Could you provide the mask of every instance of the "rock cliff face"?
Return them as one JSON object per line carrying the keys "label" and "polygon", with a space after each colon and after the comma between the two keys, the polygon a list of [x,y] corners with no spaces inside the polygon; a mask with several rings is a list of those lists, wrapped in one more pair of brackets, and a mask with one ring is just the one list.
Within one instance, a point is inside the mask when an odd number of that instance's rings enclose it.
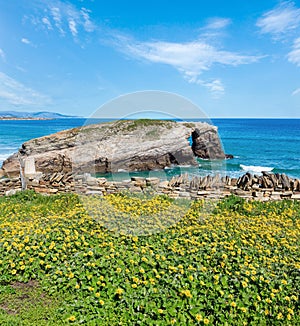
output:
{"label": "rock cliff face", "polygon": [[[2,167],[2,174],[10,177],[19,175],[20,168],[18,156],[25,161],[30,159],[36,171],[45,173],[64,172],[116,172],[121,170],[134,171],[161,169],[173,165],[197,165],[195,156],[210,159],[217,159],[225,157],[217,132],[217,128],[208,124],[198,122],[190,123],[144,119],[146,120],[124,120],[113,122],[91,125],[64,131],[51,135],[31,140],[23,144],[20,150],[5,161]],[[192,135],[193,143],[190,147],[189,139]]]}

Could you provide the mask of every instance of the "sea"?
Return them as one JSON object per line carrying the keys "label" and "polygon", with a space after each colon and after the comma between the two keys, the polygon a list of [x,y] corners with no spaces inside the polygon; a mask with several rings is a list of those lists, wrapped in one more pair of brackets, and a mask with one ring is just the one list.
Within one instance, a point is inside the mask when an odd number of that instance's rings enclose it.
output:
{"label": "sea", "polygon": [[[174,175],[186,173],[199,176],[219,174],[234,177],[238,177],[248,171],[254,174],[259,174],[263,171],[267,171],[275,173],[284,173],[293,178],[300,178],[300,119],[253,119],[227,118],[225,119],[213,119],[209,122],[218,127],[219,134],[225,153],[234,155],[232,159],[213,161],[198,159],[198,166],[194,167],[186,166],[172,167],[162,171],[140,172],[129,173],[130,175],[155,176],[168,179]],[[75,127],[79,127],[92,122],[83,118],[71,118],[67,119],[43,120],[0,120],[0,167],[4,160],[19,149],[23,142],[35,138],[51,134],[63,130]],[[128,172],[123,171],[110,175],[106,175],[108,178],[119,179],[127,178]]]}

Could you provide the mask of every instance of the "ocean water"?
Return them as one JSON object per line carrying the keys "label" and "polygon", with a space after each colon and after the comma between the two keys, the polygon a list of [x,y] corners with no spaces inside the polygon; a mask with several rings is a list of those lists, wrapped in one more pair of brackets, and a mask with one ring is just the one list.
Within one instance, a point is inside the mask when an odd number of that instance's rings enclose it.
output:
{"label": "ocean water", "polygon": [[[219,173],[237,177],[248,171],[259,174],[262,170],[277,173],[285,173],[290,176],[300,178],[300,119],[213,119],[212,123],[218,127],[220,137],[224,150],[227,154],[231,154],[235,157],[230,160],[211,161],[207,160],[198,160],[199,166],[195,167],[176,167],[162,171],[154,171],[142,173],[132,173],[129,175],[138,174],[148,176],[157,176],[163,178],[169,178],[174,175],[187,172],[192,175],[203,175]],[[18,150],[22,143],[30,139],[54,133],[63,130],[84,125],[87,121],[84,119],[60,119],[56,120],[0,120],[0,165],[2,165],[3,160],[13,153]],[[122,172],[117,175],[111,176],[115,179],[128,178],[128,173]]]}

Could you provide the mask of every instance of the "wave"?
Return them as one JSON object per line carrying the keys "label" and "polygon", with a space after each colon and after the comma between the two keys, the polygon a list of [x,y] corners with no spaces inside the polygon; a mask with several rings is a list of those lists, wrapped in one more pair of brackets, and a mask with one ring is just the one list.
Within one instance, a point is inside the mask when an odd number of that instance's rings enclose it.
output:
{"label": "wave", "polygon": [[241,164],[240,163],[240,168],[242,168],[242,170],[250,172],[254,172],[261,173],[263,171],[270,172],[275,168],[273,167],[256,166],[251,165],[249,166]]}

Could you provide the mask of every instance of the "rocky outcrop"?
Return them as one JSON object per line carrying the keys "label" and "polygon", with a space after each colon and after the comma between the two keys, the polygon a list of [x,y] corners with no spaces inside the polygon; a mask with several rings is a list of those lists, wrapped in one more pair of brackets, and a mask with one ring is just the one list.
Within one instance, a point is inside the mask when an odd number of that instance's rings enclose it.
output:
{"label": "rocky outcrop", "polygon": [[197,157],[203,158],[218,159],[224,159],[226,158],[221,146],[219,138],[217,135],[217,130],[211,130],[211,132],[207,132],[206,130],[195,128],[195,129],[192,133],[192,149],[194,153]]}
{"label": "rocky outcrop", "polygon": [[[86,172],[97,173],[116,172],[121,170],[132,171],[138,171],[160,169],[173,165],[196,165],[195,155],[202,158],[212,159],[225,157],[217,132],[217,128],[206,123],[195,122],[191,123],[145,119],[143,120],[123,120],[86,126],[64,131],[51,135],[31,140],[23,144],[21,150],[3,162],[2,173],[7,176],[18,176],[20,171],[18,155],[25,161],[30,158],[34,163],[34,169],[39,172],[46,173],[64,173],[75,172],[81,173]],[[192,134],[193,142],[192,148],[188,141]]]}

